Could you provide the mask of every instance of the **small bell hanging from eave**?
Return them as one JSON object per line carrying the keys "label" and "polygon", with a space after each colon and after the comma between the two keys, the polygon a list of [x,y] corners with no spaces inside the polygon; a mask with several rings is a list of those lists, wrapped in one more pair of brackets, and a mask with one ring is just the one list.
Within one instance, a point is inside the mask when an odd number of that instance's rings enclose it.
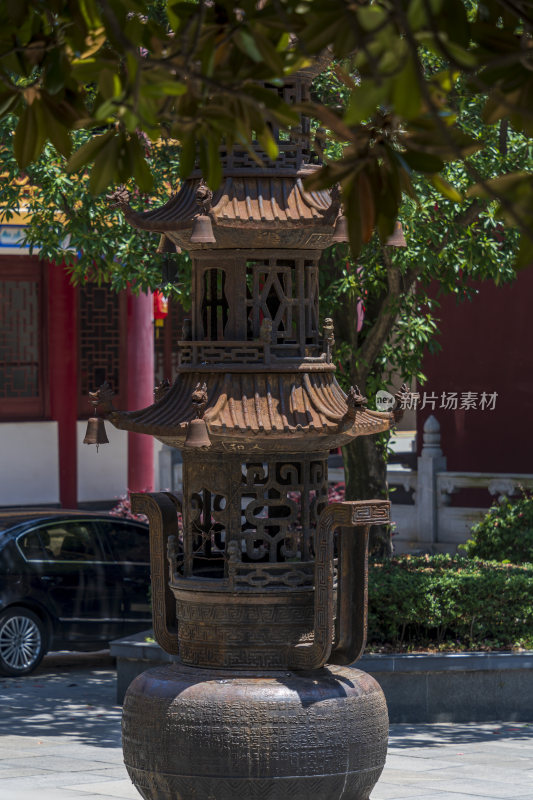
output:
{"label": "small bell hanging from eave", "polygon": [[213,231],[211,219],[207,214],[199,214],[194,218],[192,228],[190,242],[194,244],[215,244],[216,240]]}
{"label": "small bell hanging from eave", "polygon": [[342,214],[337,217],[335,225],[334,233],[332,239],[332,243],[345,243],[349,241],[347,222],[346,217]]}
{"label": "small bell hanging from eave", "polygon": [[112,410],[112,400],[113,392],[107,381],[94,392],[89,392],[89,402],[93,405],[94,411],[94,416],[89,418],[83,443],[88,444],[95,444],[98,452],[99,445],[109,443],[105,428],[104,419],[98,415],[97,408],[100,404],[104,407],[105,413]]}
{"label": "small bell hanging from eave", "polygon": [[188,424],[184,443],[184,447],[189,448],[209,448],[211,444],[209,437],[205,420],[201,417],[196,419],[192,419]]}
{"label": "small bell hanging from eave", "polygon": [[88,444],[96,444],[97,453],[100,444],[110,443],[109,442],[106,432],[104,420],[100,417],[91,417],[88,421],[86,433],[83,443]]}
{"label": "small bell hanging from eave", "polygon": [[187,426],[186,435],[184,443],[184,447],[205,449],[211,446],[206,423],[203,417],[208,400],[207,387],[205,382],[202,386],[199,381],[191,395],[191,401],[197,415],[195,419],[190,420]]}

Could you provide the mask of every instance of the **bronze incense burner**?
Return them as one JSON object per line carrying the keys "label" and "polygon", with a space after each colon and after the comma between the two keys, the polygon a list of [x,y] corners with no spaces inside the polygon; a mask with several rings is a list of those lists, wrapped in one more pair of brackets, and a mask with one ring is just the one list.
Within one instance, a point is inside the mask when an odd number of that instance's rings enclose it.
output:
{"label": "bronze incense burner", "polygon": [[[133,496],[134,509],[150,517],[154,633],[163,650],[180,656],[180,664],[148,671],[131,683],[123,708],[124,757],[130,776],[145,800],[309,800],[367,800],[385,762],[388,725],[386,705],[381,689],[371,677],[350,666],[361,654],[366,640],[368,527],[389,520],[389,502],[380,500],[328,504],[327,460],[329,451],[356,438],[391,428],[396,415],[368,410],[356,388],[346,396],[336,381],[331,355],[334,333],[329,319],[320,331],[318,264],[321,252],[332,243],[341,211],[336,192],[306,192],[302,180],[319,166],[311,163],[309,122],[304,117],[287,142],[281,142],[278,162],[260,165],[238,148],[224,155],[224,181],[213,195],[195,173],[164,206],[140,215],[130,210],[124,191],[114,197],[134,226],[163,233],[167,241],[190,251],[193,265],[192,317],[179,344],[179,374],[174,384],[159,386],[153,406],[134,412],[117,412],[107,397],[101,411],[116,427],[147,434],[183,451],[183,497],[167,493]],[[308,71],[289,79],[281,90],[288,103],[306,99],[312,74]]]}

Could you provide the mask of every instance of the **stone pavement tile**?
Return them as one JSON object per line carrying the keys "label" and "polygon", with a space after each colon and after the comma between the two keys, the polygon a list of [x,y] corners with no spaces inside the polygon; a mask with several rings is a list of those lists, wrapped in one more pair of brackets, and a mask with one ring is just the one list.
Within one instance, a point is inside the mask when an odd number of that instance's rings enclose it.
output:
{"label": "stone pavement tile", "polygon": [[[423,781],[417,785],[419,790],[426,788],[433,791],[437,790],[447,792],[452,800],[457,800],[458,797],[480,798],[484,800],[498,800],[512,798],[522,798],[531,800],[530,788],[533,792],[533,787],[518,786],[511,776],[507,783],[494,782],[488,774],[485,780],[472,779],[466,775],[461,779],[449,779],[443,774],[441,781],[428,783],[424,786]],[[528,798],[526,792],[530,794]]]}
{"label": "stone pavement tile", "polygon": [[406,753],[402,755],[394,754],[388,754],[386,762],[386,767],[399,770],[404,769],[413,772],[423,772],[453,767],[457,767],[458,761],[445,760],[437,758],[431,759],[427,759],[411,758],[410,753]]}
{"label": "stone pavement tile", "polygon": [[450,770],[442,770],[418,772],[412,771],[405,769],[385,769],[382,775],[382,780],[397,786],[419,786],[425,784],[429,784],[433,785],[436,782],[442,782],[450,774],[452,774],[454,779],[458,779],[462,776],[457,776],[454,772],[450,773]]}
{"label": "stone pavement tile", "polygon": [[108,795],[114,798],[124,798],[127,800],[139,800],[140,796],[138,792],[128,778],[124,780],[108,781],[101,783],[96,783],[85,786],[81,784],[74,786],[66,786],[67,789],[74,789],[80,792],[92,793],[94,800],[101,800],[101,795]]}
{"label": "stone pavement tile", "polygon": [[406,786],[402,787],[392,783],[388,783],[385,778],[378,782],[371,795],[371,800],[398,800],[398,798],[405,798],[405,800],[412,800],[413,796],[413,786]]}
{"label": "stone pavement tile", "polygon": [[[97,770],[105,767],[110,762],[97,762],[92,759],[74,757],[69,754],[61,756],[55,754],[51,755],[45,754],[29,758],[25,757],[5,759],[1,762],[2,766],[17,767],[31,767],[35,774],[41,770],[52,771],[57,773],[82,772]],[[2,774],[0,771],[0,778]]]}
{"label": "stone pavement tile", "polygon": [[[2,765],[0,768],[0,781],[3,781],[8,778],[18,778],[28,776],[42,775],[42,770],[38,770],[27,767],[11,767]],[[1,789],[4,783],[0,783],[0,791]]]}
{"label": "stone pavement tile", "polygon": [[[463,775],[468,777],[468,779],[488,781],[515,786],[522,786],[531,788],[532,800],[533,800],[533,782],[527,777],[523,771],[523,765],[518,765],[513,761],[506,762],[502,760],[498,765],[493,763],[488,766],[487,764],[471,763],[464,763],[461,770],[454,770],[454,775],[449,779],[460,779]],[[446,770],[446,778],[450,775]]]}
{"label": "stone pavement tile", "polygon": [[[116,796],[99,794],[96,796],[89,792],[84,791],[80,792],[73,789],[68,790],[63,788],[49,789],[41,789],[40,786],[37,793],[35,785],[32,789],[27,789],[17,790],[8,797],[1,795],[3,800],[90,800],[117,800]],[[135,800],[141,800],[139,794]]]}
{"label": "stone pavement tile", "polygon": [[[36,783],[44,789],[48,789],[64,787],[71,789],[76,785],[81,784],[87,785],[102,782],[102,775],[97,772],[67,772],[63,773],[53,772],[40,772],[37,778],[35,774],[18,778],[11,778],[1,779],[0,786],[2,800],[12,800],[17,789],[26,790],[32,787],[35,789]],[[110,784],[114,781],[109,781]]]}

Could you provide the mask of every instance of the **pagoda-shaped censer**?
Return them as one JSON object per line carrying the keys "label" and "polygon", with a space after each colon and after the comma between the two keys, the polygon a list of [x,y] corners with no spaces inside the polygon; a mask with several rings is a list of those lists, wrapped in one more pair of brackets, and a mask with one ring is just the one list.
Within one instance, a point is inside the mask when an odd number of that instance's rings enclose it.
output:
{"label": "pagoda-shaped censer", "polygon": [[[132,682],[125,699],[123,723],[124,759],[131,778],[145,800],[338,800],[367,800],[385,762],[388,722],[384,693],[371,677],[350,666],[364,649],[366,628],[368,526],[389,521],[389,502],[381,500],[328,504],[327,453],[359,436],[385,431],[395,422],[394,414],[369,411],[356,388],[346,396],[336,381],[332,362],[333,326],[327,319],[320,331],[318,263],[322,251],[339,238],[340,203],[335,191],[306,192],[303,180],[320,166],[312,162],[308,120],[303,118],[288,140],[279,142],[279,160],[260,165],[243,149],[223,154],[224,180],[214,195],[195,173],[163,207],[140,214],[133,212],[123,191],[114,196],[133,226],[162,233],[166,250],[171,244],[190,251],[192,262],[192,319],[185,324],[179,347],[179,373],[175,383],[158,386],[154,405],[136,412],[117,412],[102,391],[100,411],[118,428],[150,435],[183,451],[183,498],[167,493],[134,495],[132,506],[149,517],[154,631],[161,648],[180,657],[178,664],[149,670]],[[287,81],[280,91],[288,104],[306,99],[312,74],[309,70]]]}

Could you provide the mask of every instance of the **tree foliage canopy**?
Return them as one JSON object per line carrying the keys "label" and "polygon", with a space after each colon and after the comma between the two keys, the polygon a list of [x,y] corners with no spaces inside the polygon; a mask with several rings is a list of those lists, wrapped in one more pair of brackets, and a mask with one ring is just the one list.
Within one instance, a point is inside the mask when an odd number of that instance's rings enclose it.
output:
{"label": "tree foliage canopy", "polygon": [[[188,176],[196,160],[213,188],[221,179],[220,149],[257,140],[273,160],[279,148],[271,129],[294,126],[300,111],[319,121],[340,144],[338,155],[313,180],[314,187],[341,184],[353,253],[357,254],[377,226],[382,241],[391,233],[404,194],[416,198],[415,173],[429,176],[438,190],[454,202],[463,197],[444,177],[445,163],[462,158],[468,178],[466,194],[500,200],[500,215],[522,233],[518,265],[532,261],[533,189],[530,172],[519,170],[487,178],[467,156],[484,147],[483,140],[460,127],[455,99],[458,81],[467,81],[471,93],[480,97],[486,123],[508,120],[514,129],[530,136],[533,131],[533,14],[528,0],[290,0],[191,2],[122,0],[5,0],[0,10],[0,116],[15,115],[14,153],[22,169],[38,159],[47,140],[68,160],[67,168],[72,174],[92,164],[89,187],[96,195],[110,185],[133,178],[142,191],[152,191],[152,170],[140,132],[155,142],[163,138],[180,142],[180,176]],[[266,86],[278,85],[283,77],[312,63],[327,50],[336,60],[336,76],[346,90],[346,102],[338,106],[317,101],[292,108]],[[72,131],[89,128],[95,135],[82,143]]]}

